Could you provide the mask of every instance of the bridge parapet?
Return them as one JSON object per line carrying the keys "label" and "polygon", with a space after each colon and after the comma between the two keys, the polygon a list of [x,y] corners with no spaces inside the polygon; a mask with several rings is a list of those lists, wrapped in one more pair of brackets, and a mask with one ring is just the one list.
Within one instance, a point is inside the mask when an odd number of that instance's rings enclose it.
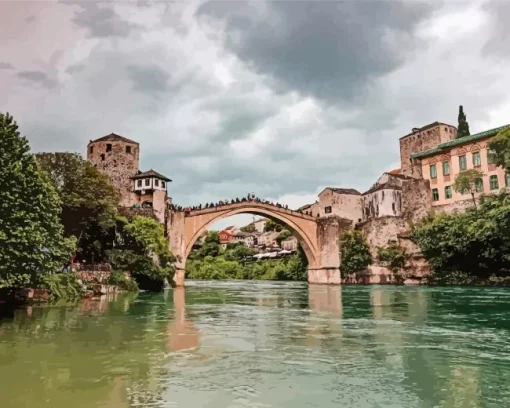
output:
{"label": "bridge parapet", "polygon": [[290,215],[308,220],[316,221],[318,218],[308,214],[298,211],[289,209],[282,206],[273,205],[258,201],[252,200],[247,200],[239,202],[224,204],[211,207],[206,207],[199,209],[193,209],[185,212],[186,216],[190,217],[214,213],[216,212],[223,211],[236,210],[245,207],[252,207],[255,205],[259,208],[263,208],[269,211],[284,214]]}

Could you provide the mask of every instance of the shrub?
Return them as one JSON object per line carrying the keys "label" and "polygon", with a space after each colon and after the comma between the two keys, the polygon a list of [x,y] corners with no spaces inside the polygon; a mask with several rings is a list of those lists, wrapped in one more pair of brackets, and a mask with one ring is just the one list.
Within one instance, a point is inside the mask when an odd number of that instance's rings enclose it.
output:
{"label": "shrub", "polygon": [[108,284],[117,286],[121,289],[130,292],[138,292],[139,290],[138,286],[134,279],[126,277],[125,273],[118,271],[113,271],[109,279]]}

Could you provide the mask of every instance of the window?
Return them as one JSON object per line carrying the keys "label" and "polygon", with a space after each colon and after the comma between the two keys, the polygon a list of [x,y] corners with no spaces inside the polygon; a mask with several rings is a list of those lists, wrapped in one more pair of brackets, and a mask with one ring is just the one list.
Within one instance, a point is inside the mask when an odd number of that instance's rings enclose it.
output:
{"label": "window", "polygon": [[166,184],[163,180],[161,183],[161,187],[164,188],[166,188]]}
{"label": "window", "polygon": [[467,168],[467,164],[466,157],[464,154],[463,156],[459,156],[459,169],[462,170],[466,170]]}
{"label": "window", "polygon": [[156,179],[155,182],[155,186],[159,187],[159,180]]}
{"label": "window", "polygon": [[481,165],[481,160],[480,153],[479,151],[477,152],[473,152],[472,154],[473,166],[476,167],[480,167]]}
{"label": "window", "polygon": [[510,187],[510,173],[506,173],[505,178],[505,183],[506,187]]}
{"label": "window", "polygon": [[437,178],[437,169],[435,163],[434,165],[430,165],[430,178],[433,179]]}
{"label": "window", "polygon": [[150,184],[150,179],[145,179],[145,186],[149,186]]}
{"label": "window", "polygon": [[106,147],[106,151],[108,152],[112,151],[112,144],[107,144]]}
{"label": "window", "polygon": [[395,203],[392,203],[392,209],[394,213],[395,211]]}
{"label": "window", "polygon": [[137,185],[138,187],[142,187],[142,180],[137,180]]}
{"label": "window", "polygon": [[445,189],[445,198],[447,199],[451,199],[452,197],[452,187],[450,186],[446,186]]}
{"label": "window", "polygon": [[327,214],[332,212],[332,208],[331,206],[327,206],[326,208],[325,206],[325,213]]}
{"label": "window", "polygon": [[475,188],[476,192],[483,192],[483,180],[480,178],[479,178],[475,180]]}
{"label": "window", "polygon": [[437,188],[433,188],[435,189],[432,189],[432,193],[433,201],[438,201],[439,199],[439,193]]}
{"label": "window", "polygon": [[105,154],[103,154],[105,153],[101,154],[101,160],[104,161],[105,159]]}
{"label": "window", "polygon": [[498,176],[496,175],[491,175],[489,180],[490,182],[490,190],[495,190],[499,188]]}
{"label": "window", "polygon": [[442,163],[443,167],[443,175],[445,176],[450,175],[450,163],[448,162],[444,162]]}
{"label": "window", "polygon": [[492,159],[494,152],[493,150],[488,149],[487,152],[487,160],[489,164],[494,164],[494,160]]}
{"label": "window", "polygon": [[129,154],[131,153],[131,146],[126,146],[126,153]]}
{"label": "window", "polygon": [[89,149],[89,154],[93,154],[94,147],[92,146],[90,146]]}

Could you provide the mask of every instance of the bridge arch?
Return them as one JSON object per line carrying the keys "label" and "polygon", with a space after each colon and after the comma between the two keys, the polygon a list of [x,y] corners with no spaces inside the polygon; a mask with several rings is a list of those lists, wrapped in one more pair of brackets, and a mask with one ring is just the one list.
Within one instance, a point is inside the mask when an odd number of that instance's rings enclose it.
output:
{"label": "bridge arch", "polygon": [[194,244],[204,230],[217,221],[237,214],[246,213],[264,216],[278,221],[286,225],[301,244],[308,261],[308,279],[310,283],[340,284],[339,263],[338,237],[341,230],[349,227],[353,222],[337,217],[318,218],[308,214],[253,200],[246,200],[240,202],[193,210],[188,212],[178,211],[170,211],[167,221],[169,248],[177,257],[175,280],[176,286],[184,286],[185,264]]}
{"label": "bridge arch", "polygon": [[[195,222],[191,219],[195,216],[193,214],[185,218],[185,226],[189,228],[188,237],[185,250],[183,263],[185,263],[195,243],[206,229],[216,222],[234,215],[246,213],[263,216],[280,222],[287,226],[300,243],[304,251],[310,265],[315,265],[317,261],[316,256],[317,249],[316,246],[316,222],[313,220],[307,220],[310,225],[304,228],[289,216],[275,211],[270,211],[265,208],[262,208],[249,204],[225,211],[217,211],[213,216],[207,217],[201,217],[199,222]],[[188,218],[191,225],[188,227],[187,222]],[[312,232],[313,236],[309,236]]]}

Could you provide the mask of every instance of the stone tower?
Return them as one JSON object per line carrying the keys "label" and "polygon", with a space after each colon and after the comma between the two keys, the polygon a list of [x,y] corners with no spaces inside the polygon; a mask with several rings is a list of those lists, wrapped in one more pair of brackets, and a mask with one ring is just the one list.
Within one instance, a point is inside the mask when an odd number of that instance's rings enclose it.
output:
{"label": "stone tower", "polygon": [[134,184],[132,177],[138,173],[139,165],[139,143],[116,134],[112,133],[111,134],[89,142],[87,149],[87,159],[96,167],[101,171],[109,176],[115,186],[119,188],[121,195],[120,206],[129,207],[133,205],[138,201],[134,189]]}
{"label": "stone tower", "polygon": [[421,128],[413,128],[411,133],[399,139],[400,145],[401,168],[400,173],[406,175],[418,178],[422,178],[421,169],[421,164],[417,161],[412,159],[411,155],[423,152],[423,151],[437,147],[438,145],[455,139],[457,134],[457,130],[454,126],[438,122],[434,122]]}

